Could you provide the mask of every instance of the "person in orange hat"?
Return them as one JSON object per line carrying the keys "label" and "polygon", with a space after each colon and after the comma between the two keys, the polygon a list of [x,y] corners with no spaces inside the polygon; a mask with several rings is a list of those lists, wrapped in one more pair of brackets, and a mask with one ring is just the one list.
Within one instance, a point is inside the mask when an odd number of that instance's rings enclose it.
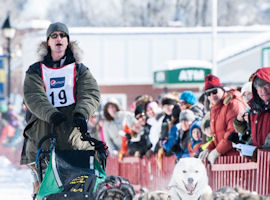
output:
{"label": "person in orange hat", "polygon": [[233,121],[236,116],[241,112],[245,111],[245,105],[242,99],[239,91],[232,89],[226,91],[221,83],[219,78],[212,74],[210,74],[205,77],[205,94],[210,102],[210,123],[211,131],[213,134],[214,140],[208,145],[207,149],[200,153],[199,158],[206,160],[213,164],[217,158],[221,155],[235,154],[236,152],[232,146],[232,142],[227,140],[228,136],[234,131]]}

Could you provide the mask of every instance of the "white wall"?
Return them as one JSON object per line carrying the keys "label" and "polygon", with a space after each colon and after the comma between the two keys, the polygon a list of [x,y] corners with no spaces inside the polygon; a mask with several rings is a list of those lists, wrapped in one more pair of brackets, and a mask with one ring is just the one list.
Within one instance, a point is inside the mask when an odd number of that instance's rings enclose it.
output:
{"label": "white wall", "polygon": [[234,59],[232,59],[226,62],[219,64],[219,69],[217,75],[222,78],[221,79],[222,82],[231,83],[242,83],[247,82],[252,73],[253,73],[257,70],[256,69],[260,67],[259,63],[261,62],[260,48],[257,48],[243,54]]}

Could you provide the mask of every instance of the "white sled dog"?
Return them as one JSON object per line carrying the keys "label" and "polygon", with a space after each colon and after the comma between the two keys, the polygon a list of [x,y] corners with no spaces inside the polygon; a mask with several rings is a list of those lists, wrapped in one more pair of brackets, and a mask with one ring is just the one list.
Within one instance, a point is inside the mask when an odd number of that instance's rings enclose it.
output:
{"label": "white sled dog", "polygon": [[174,169],[172,177],[169,184],[169,195],[172,200],[197,200],[204,197],[212,194],[212,190],[208,184],[208,178],[205,166],[204,165],[200,159],[196,158],[183,158],[179,160]]}

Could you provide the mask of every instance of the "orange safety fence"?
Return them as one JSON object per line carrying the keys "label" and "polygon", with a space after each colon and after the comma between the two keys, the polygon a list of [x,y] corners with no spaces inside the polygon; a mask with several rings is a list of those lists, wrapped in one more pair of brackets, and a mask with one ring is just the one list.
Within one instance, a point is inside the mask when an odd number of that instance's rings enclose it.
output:
{"label": "orange safety fence", "polygon": [[[257,162],[252,162],[241,156],[222,156],[217,159],[217,161],[212,165],[205,163],[209,179],[209,184],[214,191],[225,186],[234,187],[238,186],[249,191],[255,191],[262,195],[270,194],[270,150],[258,150]],[[107,161],[107,167],[106,171],[108,175],[118,175],[127,178],[133,185],[136,191],[143,187],[153,190],[167,189],[175,164],[175,156],[167,157],[163,157],[162,162],[162,168],[161,170],[157,164],[157,156],[152,156],[150,159],[133,157],[124,157],[120,163],[117,156],[115,157],[109,157]]]}

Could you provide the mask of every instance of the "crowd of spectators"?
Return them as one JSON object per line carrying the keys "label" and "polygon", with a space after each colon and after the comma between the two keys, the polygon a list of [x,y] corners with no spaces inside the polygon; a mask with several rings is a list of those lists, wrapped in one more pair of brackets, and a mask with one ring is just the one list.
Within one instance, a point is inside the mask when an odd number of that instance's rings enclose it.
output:
{"label": "crowd of spectators", "polygon": [[[163,94],[161,98],[155,100],[152,96],[145,94],[139,96],[134,100],[134,104],[127,110],[123,110],[116,100],[109,100],[103,107],[101,111],[92,115],[88,121],[88,131],[92,137],[105,142],[111,156],[118,156],[120,161],[126,156],[149,157],[157,153],[159,161],[164,156],[175,156],[177,160],[184,157],[198,157],[202,159],[207,159],[210,163],[214,163],[217,158],[222,155],[236,155],[240,153],[232,147],[232,143],[241,143],[253,145],[259,148],[270,148],[270,109],[269,105],[270,99],[270,68],[261,68],[254,73],[248,82],[237,88],[230,88],[226,87],[220,82],[219,78],[211,74],[206,76],[204,90],[201,94],[195,93],[190,90],[185,90],[179,93],[175,92],[167,92]],[[26,118],[25,113],[25,109],[18,113],[14,109],[13,105],[0,105],[0,146],[20,149],[23,141],[23,130]]]}
{"label": "crowd of spectators", "polygon": [[[168,92],[159,99],[155,99],[147,94],[142,94],[135,99],[131,109],[123,111],[117,101],[113,100],[107,102],[103,108],[103,112],[97,116],[92,116],[89,123],[89,130],[95,131],[92,136],[102,140],[107,144],[111,156],[119,156],[120,162],[124,156],[150,157],[154,154],[157,154],[159,160],[163,156],[175,156],[177,160],[184,157],[198,157],[212,163],[221,155],[239,155],[237,149],[233,148],[232,143],[243,143],[253,145],[259,148],[270,148],[270,128],[268,123],[263,120],[270,116],[269,106],[270,96],[270,68],[262,68],[253,74],[248,82],[236,88],[224,87],[219,78],[211,74],[206,76],[204,90],[201,94],[195,93],[190,90],[185,90],[179,93],[175,92]],[[90,124],[92,118],[96,119],[96,129]],[[256,127],[256,121],[260,123],[260,127]]]}

